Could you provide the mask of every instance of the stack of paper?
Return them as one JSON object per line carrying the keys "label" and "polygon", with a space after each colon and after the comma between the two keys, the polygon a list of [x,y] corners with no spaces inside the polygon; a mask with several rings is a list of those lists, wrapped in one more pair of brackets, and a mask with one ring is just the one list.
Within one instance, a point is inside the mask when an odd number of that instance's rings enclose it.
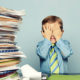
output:
{"label": "stack of paper", "polygon": [[[19,47],[16,45],[15,38],[16,37],[15,34],[18,30],[19,32],[19,26],[22,22],[22,16],[25,15],[24,11],[22,10],[23,11],[18,11],[10,9],[4,8],[5,7],[0,7],[0,80],[2,79],[3,80],[16,80],[20,77],[16,75],[19,75],[17,74],[17,70],[19,69],[17,66],[17,64],[19,64],[21,60],[21,57],[25,57],[21,51],[19,51]],[[11,78],[15,77],[14,78],[14,79]]]}

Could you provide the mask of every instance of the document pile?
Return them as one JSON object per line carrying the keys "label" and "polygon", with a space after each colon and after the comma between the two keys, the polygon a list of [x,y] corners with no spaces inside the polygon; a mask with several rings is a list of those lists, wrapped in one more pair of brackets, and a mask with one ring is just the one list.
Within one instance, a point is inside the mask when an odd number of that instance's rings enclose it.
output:
{"label": "document pile", "polygon": [[19,32],[19,26],[22,22],[22,16],[25,15],[25,14],[24,10],[18,11],[10,9],[4,8],[5,7],[0,7],[0,80],[18,80],[19,78],[19,74],[18,76],[17,70],[20,68],[16,66],[18,65],[16,64],[19,64],[21,60],[21,57],[25,57],[21,51],[19,51],[19,47],[17,45],[16,47],[15,37],[16,37],[15,35],[18,30]]}

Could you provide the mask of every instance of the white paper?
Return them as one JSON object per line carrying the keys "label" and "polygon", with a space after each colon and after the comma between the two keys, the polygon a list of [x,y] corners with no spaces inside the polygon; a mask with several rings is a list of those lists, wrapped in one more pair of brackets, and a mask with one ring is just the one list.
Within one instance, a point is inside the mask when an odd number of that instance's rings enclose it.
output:
{"label": "white paper", "polygon": [[23,77],[29,77],[30,79],[34,79],[38,78],[41,79],[41,72],[38,72],[29,65],[27,64],[23,66],[22,65],[21,70]]}
{"label": "white paper", "polygon": [[28,77],[26,77],[21,80],[30,80],[30,78]]}
{"label": "white paper", "polygon": [[15,66],[6,67],[0,68],[0,71],[12,70],[19,69],[21,68],[19,66],[18,68],[15,64]]}
{"label": "white paper", "polygon": [[25,10],[19,10],[19,11],[11,9],[5,8],[0,6],[0,13],[5,14],[9,14],[22,16],[25,15]]}

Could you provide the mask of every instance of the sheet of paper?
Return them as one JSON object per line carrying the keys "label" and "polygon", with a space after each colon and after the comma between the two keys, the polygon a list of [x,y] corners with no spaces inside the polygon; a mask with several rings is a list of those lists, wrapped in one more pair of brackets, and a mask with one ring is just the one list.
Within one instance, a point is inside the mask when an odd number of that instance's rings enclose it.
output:
{"label": "sheet of paper", "polygon": [[27,64],[23,66],[22,65],[21,70],[23,77],[29,77],[31,79],[41,78],[41,72],[38,72],[29,65]]}

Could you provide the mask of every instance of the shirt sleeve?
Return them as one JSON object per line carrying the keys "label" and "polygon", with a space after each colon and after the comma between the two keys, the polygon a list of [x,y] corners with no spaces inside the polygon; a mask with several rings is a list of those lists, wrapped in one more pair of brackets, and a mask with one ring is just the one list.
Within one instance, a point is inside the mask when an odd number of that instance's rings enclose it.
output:
{"label": "shirt sleeve", "polygon": [[65,40],[63,40],[62,38],[56,42],[56,46],[60,49],[61,53],[61,54],[63,57],[64,58],[68,58],[73,52],[69,41]]}
{"label": "shirt sleeve", "polygon": [[36,51],[37,55],[41,58],[46,59],[47,58],[49,49],[51,45],[51,42],[45,38],[44,39],[44,40],[38,43]]}

